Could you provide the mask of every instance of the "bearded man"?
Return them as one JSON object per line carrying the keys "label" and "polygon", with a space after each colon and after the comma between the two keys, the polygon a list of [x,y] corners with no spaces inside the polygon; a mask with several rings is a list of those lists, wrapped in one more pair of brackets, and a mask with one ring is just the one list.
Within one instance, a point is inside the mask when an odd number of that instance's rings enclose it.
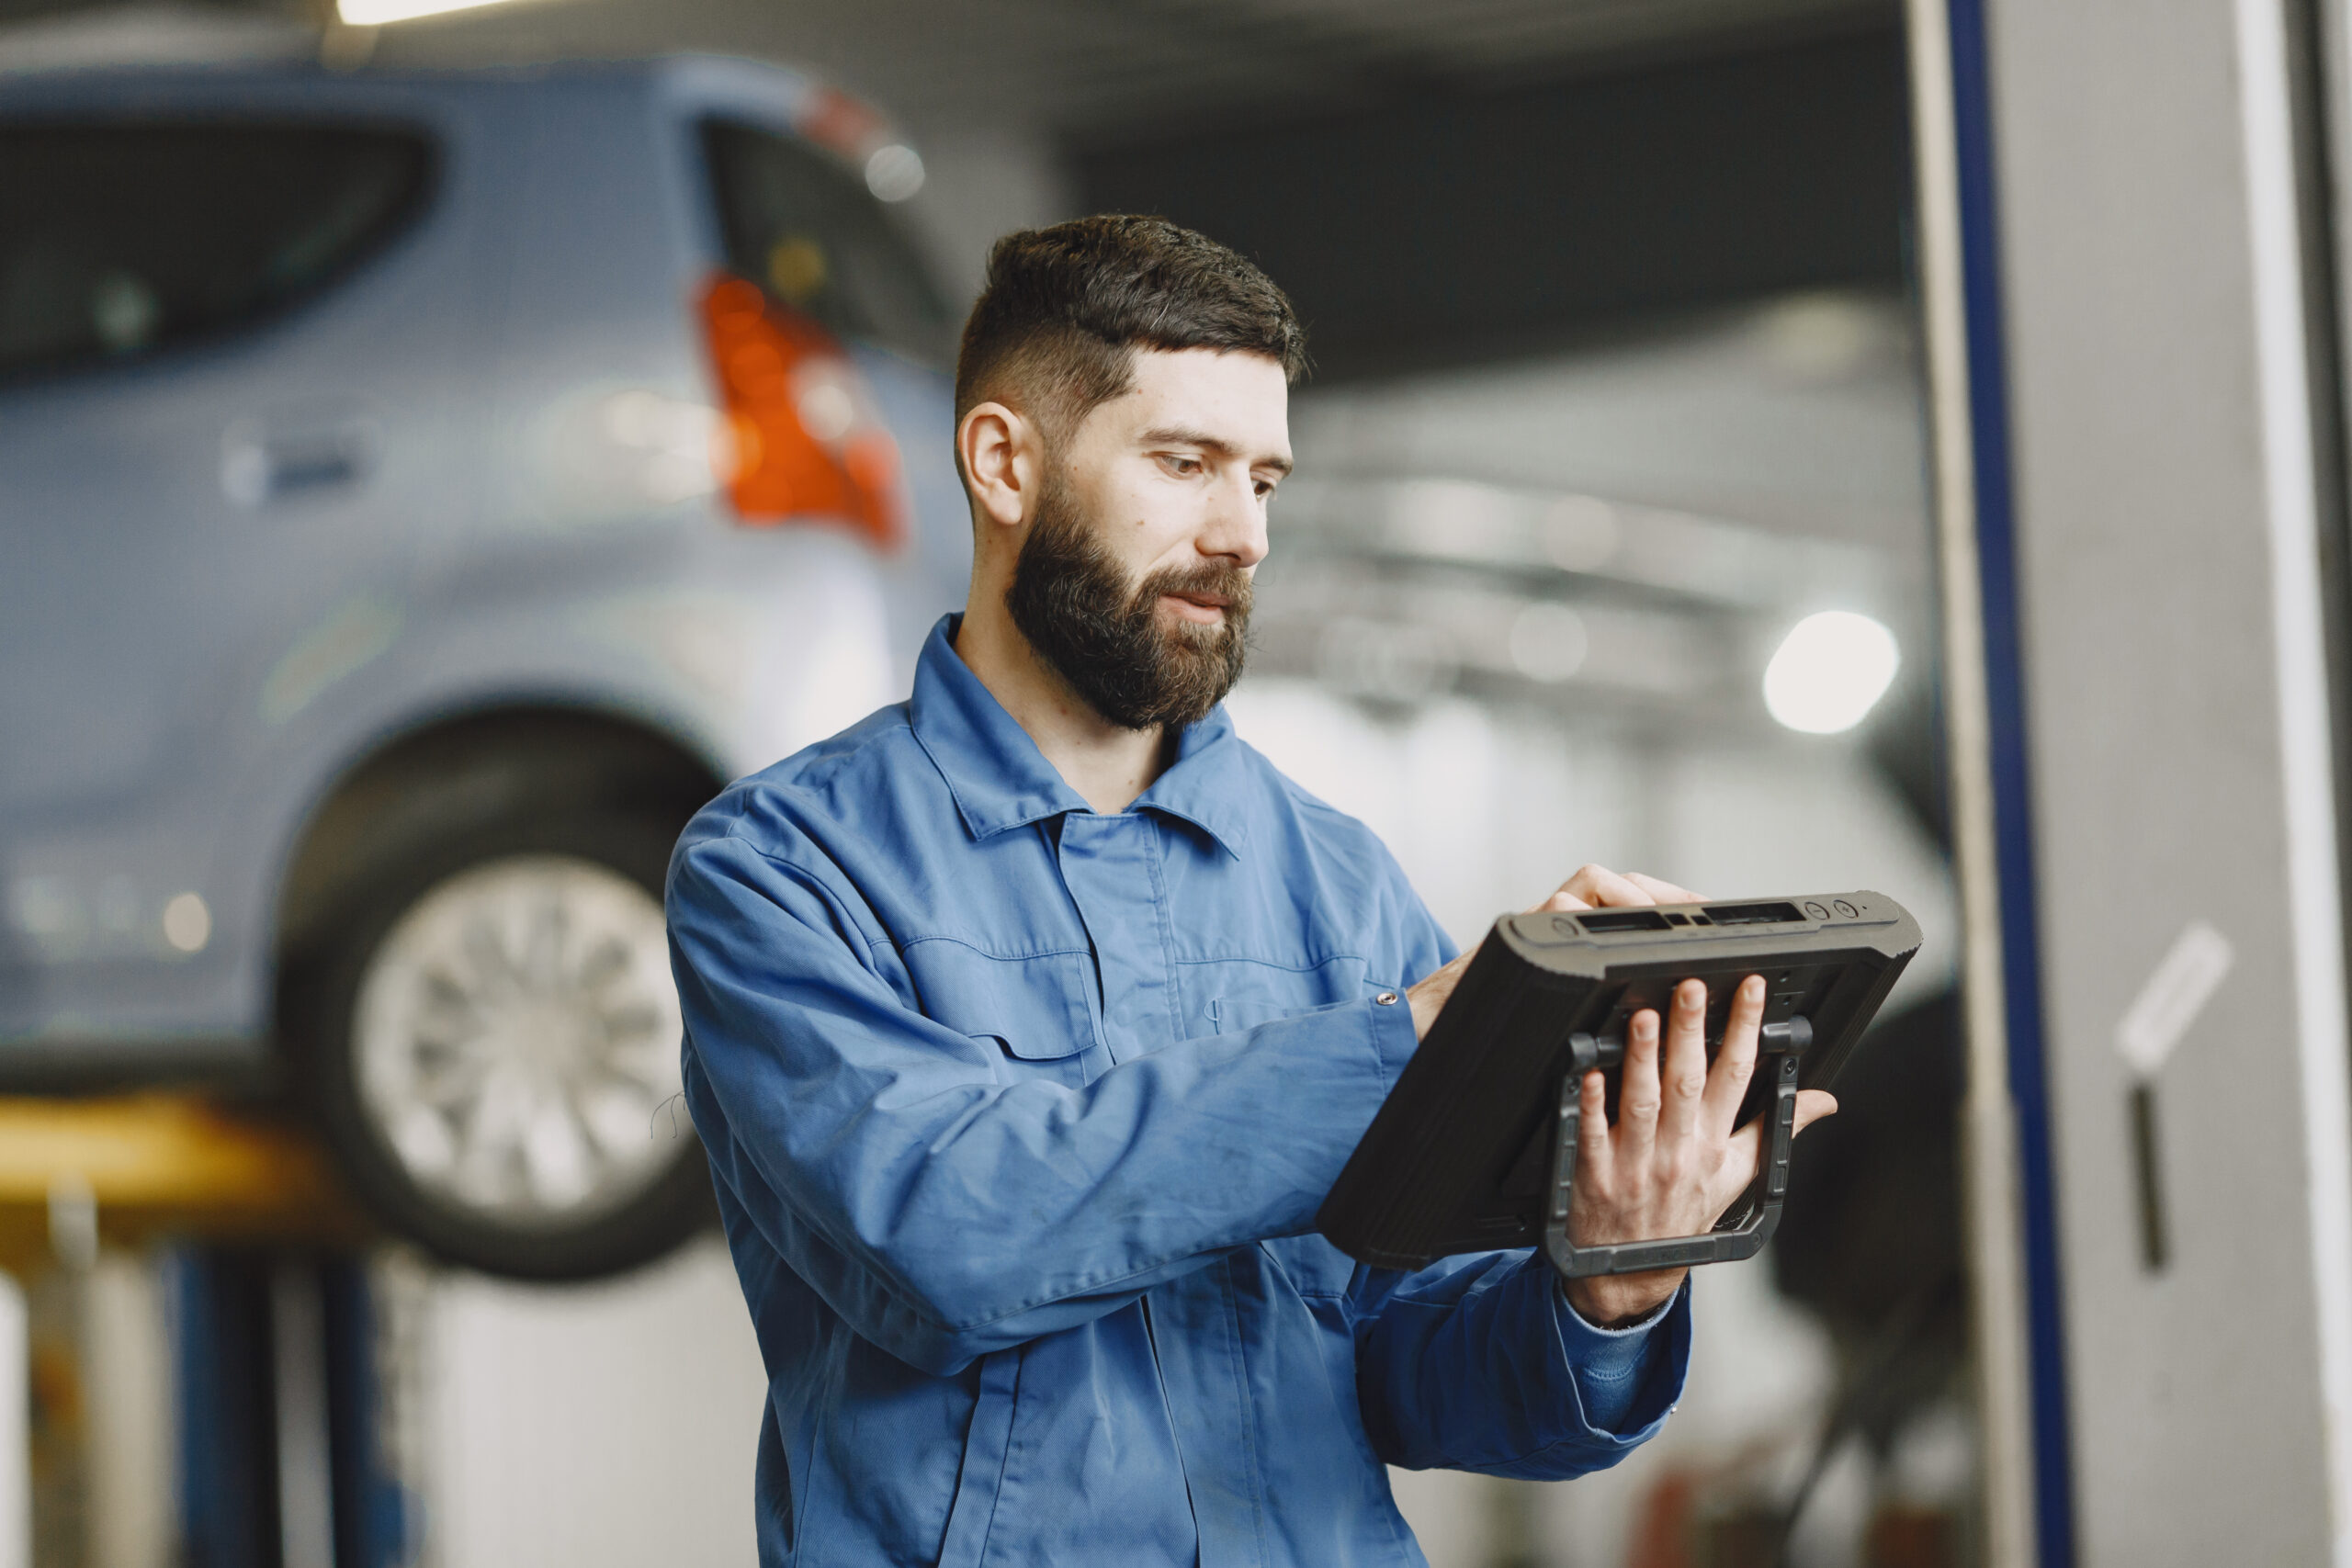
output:
{"label": "bearded man", "polygon": [[[1268,550],[1268,502],[1290,468],[1286,389],[1305,365],[1302,330],[1275,285],[1230,250],[1161,220],[1118,216],[1011,235],[997,245],[958,357],[956,448],[977,532],[970,597],[922,649],[910,699],[729,788],[688,828],[673,860],[668,908],[686,1027],[684,1081],[770,1381],[758,1458],[757,1533],[763,1564],[1418,1564],[1424,1560],[1392,1501],[1384,1464],[1556,1480],[1611,1464],[1657,1430],[1680,1393],[1690,1336],[1681,1271],[1566,1282],[1525,1250],[1453,1258],[1415,1274],[1360,1267],[1313,1233],[1317,1207],[1459,976],[1463,963],[1371,832],[1295,786],[1239,739],[1217,705],[1241,672],[1252,572]],[[1588,1245],[1703,1231],[1748,1182],[1758,1138],[1732,1120],[1753,1064],[1763,988],[1740,989],[1712,1070],[1698,985],[1633,1021],[1615,1126],[1590,1078],[1572,1229]],[[1587,866],[1550,900],[1554,908],[1688,899],[1680,888]]]}

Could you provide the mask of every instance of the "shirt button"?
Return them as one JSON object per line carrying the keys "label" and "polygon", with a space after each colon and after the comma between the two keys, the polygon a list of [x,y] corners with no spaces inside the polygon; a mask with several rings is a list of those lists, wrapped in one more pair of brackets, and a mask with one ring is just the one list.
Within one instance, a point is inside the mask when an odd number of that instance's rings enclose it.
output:
{"label": "shirt button", "polygon": [[1384,991],[1374,998],[1375,1005],[1387,1006],[1393,1006],[1399,1000],[1398,994],[1394,991]]}

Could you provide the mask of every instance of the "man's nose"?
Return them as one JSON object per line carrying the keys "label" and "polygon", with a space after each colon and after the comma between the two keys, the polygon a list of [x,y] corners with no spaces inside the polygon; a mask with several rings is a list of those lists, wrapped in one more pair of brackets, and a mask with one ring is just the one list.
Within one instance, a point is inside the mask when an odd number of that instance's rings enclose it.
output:
{"label": "man's nose", "polygon": [[1244,570],[1255,567],[1266,555],[1269,547],[1264,507],[1256,492],[1254,477],[1245,475],[1236,483],[1216,486],[1211,506],[1211,514],[1197,546],[1202,555],[1227,557]]}

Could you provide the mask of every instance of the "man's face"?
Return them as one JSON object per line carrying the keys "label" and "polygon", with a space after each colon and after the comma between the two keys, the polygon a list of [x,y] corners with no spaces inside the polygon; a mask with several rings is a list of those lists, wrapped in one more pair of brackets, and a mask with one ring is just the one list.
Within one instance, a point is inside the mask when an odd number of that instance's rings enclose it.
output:
{"label": "man's face", "polygon": [[1006,600],[1013,621],[1043,659],[1104,718],[1131,728],[1194,723],[1222,699],[1241,672],[1252,572],[1267,550],[1266,510],[1273,487],[1290,468],[1286,382],[1279,364],[1260,355],[1186,350],[1136,353],[1133,390],[1095,408],[1046,458],[1046,472]]}

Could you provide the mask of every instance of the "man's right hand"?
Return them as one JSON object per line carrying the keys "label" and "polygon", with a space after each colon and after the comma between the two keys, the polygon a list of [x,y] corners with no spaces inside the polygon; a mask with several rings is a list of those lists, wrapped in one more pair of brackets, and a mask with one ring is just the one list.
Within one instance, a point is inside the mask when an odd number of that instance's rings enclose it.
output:
{"label": "man's right hand", "polygon": [[[1620,874],[1589,863],[1575,873],[1557,891],[1528,912],[1582,910],[1598,907],[1645,907],[1657,904],[1701,902],[1702,896],[1640,874]],[[1407,992],[1418,1039],[1423,1039],[1454,988],[1476,950],[1472,949],[1425,977]]]}

